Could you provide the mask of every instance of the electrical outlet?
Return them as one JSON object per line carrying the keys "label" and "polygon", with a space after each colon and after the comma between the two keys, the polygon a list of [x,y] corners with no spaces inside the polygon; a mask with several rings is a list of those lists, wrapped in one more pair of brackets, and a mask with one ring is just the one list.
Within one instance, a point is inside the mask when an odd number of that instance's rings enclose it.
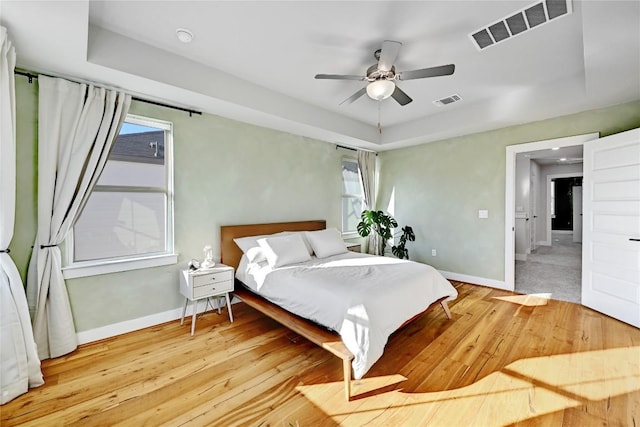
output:
{"label": "electrical outlet", "polygon": [[433,257],[437,256],[437,251],[436,249],[432,249],[431,254]]}

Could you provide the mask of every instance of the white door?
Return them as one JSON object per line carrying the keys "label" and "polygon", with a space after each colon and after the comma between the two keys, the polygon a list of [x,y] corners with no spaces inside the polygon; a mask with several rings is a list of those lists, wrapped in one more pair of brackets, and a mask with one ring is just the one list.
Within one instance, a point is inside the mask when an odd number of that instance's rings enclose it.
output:
{"label": "white door", "polygon": [[584,143],[583,222],[582,304],[591,308],[640,328],[640,129],[633,130]]}
{"label": "white door", "polygon": [[582,218],[583,214],[582,209],[583,202],[582,201],[582,186],[572,186],[572,212],[573,234],[573,242],[582,242]]}

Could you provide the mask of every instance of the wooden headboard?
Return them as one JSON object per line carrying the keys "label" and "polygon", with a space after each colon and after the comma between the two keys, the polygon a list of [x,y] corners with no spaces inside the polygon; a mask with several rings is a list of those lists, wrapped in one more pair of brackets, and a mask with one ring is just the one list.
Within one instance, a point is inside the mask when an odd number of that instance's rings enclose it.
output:
{"label": "wooden headboard", "polygon": [[242,256],[242,252],[233,239],[235,238],[258,235],[266,235],[284,231],[312,231],[326,229],[326,220],[312,220],[310,221],[284,222],[278,223],[253,224],[220,226],[220,234],[221,242],[220,246],[222,263],[237,269]]}

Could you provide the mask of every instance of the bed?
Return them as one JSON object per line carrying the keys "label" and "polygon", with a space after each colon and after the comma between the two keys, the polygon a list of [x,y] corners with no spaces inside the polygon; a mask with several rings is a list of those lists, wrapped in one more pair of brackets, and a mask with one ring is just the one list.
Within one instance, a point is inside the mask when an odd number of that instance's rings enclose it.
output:
{"label": "bed", "polygon": [[451,318],[446,302],[458,296],[455,288],[434,269],[426,265],[388,257],[379,257],[346,251],[338,231],[326,228],[325,220],[295,222],[225,226],[221,227],[221,261],[235,268],[238,281],[234,294],[244,302],[342,359],[344,379],[345,397],[350,400],[352,371],[355,379],[361,378],[382,354],[388,338],[392,333],[422,314],[432,305],[440,303],[447,316]]}

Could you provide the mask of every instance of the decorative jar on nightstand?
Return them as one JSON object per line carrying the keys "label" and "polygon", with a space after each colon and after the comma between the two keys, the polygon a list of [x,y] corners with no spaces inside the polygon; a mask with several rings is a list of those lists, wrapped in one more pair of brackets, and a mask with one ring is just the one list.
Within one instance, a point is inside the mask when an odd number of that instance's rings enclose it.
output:
{"label": "decorative jar on nightstand", "polygon": [[230,299],[230,294],[234,289],[234,268],[221,264],[216,264],[216,266],[211,268],[191,271],[189,270],[182,270],[180,276],[180,292],[185,298],[181,321],[181,325],[183,324],[187,306],[190,300],[193,304],[193,308],[191,328],[191,335],[194,335],[196,320],[198,300],[205,299],[207,303],[210,298],[215,298],[218,313],[220,313],[220,304],[219,297],[225,297],[230,321],[233,322],[233,317]]}

